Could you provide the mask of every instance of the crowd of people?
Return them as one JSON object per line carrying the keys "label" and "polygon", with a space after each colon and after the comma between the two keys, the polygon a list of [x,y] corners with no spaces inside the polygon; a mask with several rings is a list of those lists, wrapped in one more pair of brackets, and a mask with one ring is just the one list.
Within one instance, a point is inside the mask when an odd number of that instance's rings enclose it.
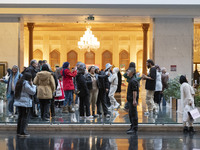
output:
{"label": "crowd of people", "polygon": [[[80,119],[88,119],[90,120],[99,117],[111,118],[112,110],[116,109],[117,110],[120,106],[114,96],[119,87],[121,89],[119,73],[119,68],[115,67],[108,63],[105,65],[106,69],[100,71],[99,66],[89,66],[87,69],[85,64],[81,62],[78,62],[75,67],[70,70],[70,62],[64,62],[62,67],[57,66],[54,73],[47,61],[40,61],[32,60],[29,67],[25,68],[20,74],[18,66],[14,65],[12,69],[8,69],[8,77],[1,79],[1,81],[7,83],[8,116],[12,117],[16,112],[18,115],[18,123],[17,134],[20,136],[30,136],[26,131],[30,112],[30,117],[33,118],[38,117],[36,110],[40,110],[41,114],[40,118],[44,121],[49,121],[51,117],[55,117],[55,107],[62,109],[62,113],[75,113],[74,107],[78,107],[79,111]],[[140,76],[136,71],[136,66],[134,62],[131,62],[125,74],[123,75],[128,83],[127,94],[127,102],[125,105],[124,109],[129,112],[129,118],[132,126],[127,131],[128,134],[136,134],[138,129],[138,118],[137,109],[139,94],[140,80],[146,80],[145,88],[146,90],[146,103],[149,110],[144,114],[150,117],[154,114],[158,113],[162,97],[163,97],[163,90],[167,88],[167,84],[169,77],[165,68],[161,68],[157,65],[154,64],[153,60],[149,59],[147,61],[147,67],[149,70],[148,76],[144,74]],[[184,99],[184,106],[188,108],[183,110],[185,111],[184,118],[184,131],[194,131],[192,125],[193,121],[189,119],[188,111],[194,108],[194,99],[191,98],[194,93],[191,93],[189,101],[183,93],[181,98]],[[184,76],[181,76],[180,83],[185,86],[181,86],[181,93],[186,89],[185,87],[190,86]],[[17,108],[14,113],[14,105]],[[189,130],[186,123],[189,122]]]}

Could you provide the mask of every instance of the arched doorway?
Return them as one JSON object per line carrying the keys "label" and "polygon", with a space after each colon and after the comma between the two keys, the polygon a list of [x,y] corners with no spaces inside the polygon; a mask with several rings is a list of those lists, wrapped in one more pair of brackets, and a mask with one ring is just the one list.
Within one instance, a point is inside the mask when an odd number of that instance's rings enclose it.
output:
{"label": "arched doorway", "polygon": [[86,66],[88,64],[92,64],[90,65],[95,64],[95,53],[92,51],[88,52],[86,52],[85,55],[85,62]]}
{"label": "arched doorway", "polygon": [[105,65],[108,63],[112,64],[112,53],[109,51],[107,50],[103,52],[102,55],[102,69],[105,69]]}
{"label": "arched doorway", "polygon": [[33,53],[33,59],[38,60],[36,61],[43,60],[43,53],[40,49],[36,49]]}
{"label": "arched doorway", "polygon": [[49,61],[50,59],[50,65],[53,71],[54,71],[55,65],[60,65],[60,52],[56,50],[53,50],[50,54]]}
{"label": "arched doorway", "polygon": [[123,68],[128,69],[130,61],[130,57],[129,53],[125,50],[124,50],[120,52],[119,57],[119,66],[121,70],[122,68],[125,69]]}
{"label": "arched doorway", "polygon": [[142,70],[143,60],[143,50],[139,50],[137,53],[137,67],[136,65],[137,73],[138,71],[141,75],[142,74]]}
{"label": "arched doorway", "polygon": [[77,60],[77,53],[73,50],[71,50],[71,51],[67,53],[67,60],[70,64],[71,68],[76,66]]}

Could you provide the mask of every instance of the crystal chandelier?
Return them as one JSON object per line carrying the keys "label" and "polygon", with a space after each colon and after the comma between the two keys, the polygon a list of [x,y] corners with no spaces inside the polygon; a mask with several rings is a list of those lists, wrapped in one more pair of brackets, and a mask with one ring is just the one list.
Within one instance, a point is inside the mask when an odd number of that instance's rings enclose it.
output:
{"label": "crystal chandelier", "polygon": [[91,50],[95,50],[99,48],[100,46],[100,42],[96,40],[98,39],[92,34],[91,28],[90,26],[85,28],[88,30],[86,30],[84,35],[82,36],[84,37],[81,37],[79,42],[78,43],[78,48],[80,49],[87,50],[89,52]]}

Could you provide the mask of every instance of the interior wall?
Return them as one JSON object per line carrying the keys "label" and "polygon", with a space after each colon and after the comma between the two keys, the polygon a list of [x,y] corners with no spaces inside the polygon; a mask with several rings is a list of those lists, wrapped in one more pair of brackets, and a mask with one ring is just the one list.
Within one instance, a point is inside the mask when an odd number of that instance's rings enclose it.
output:
{"label": "interior wall", "polygon": [[13,22],[0,22],[0,53],[1,51],[0,57],[0,61],[3,61],[8,63],[8,67],[10,68],[14,65],[19,65],[18,57],[19,43],[19,23]]}
{"label": "interior wall", "polygon": [[[170,77],[173,78],[177,76],[178,75],[186,75],[189,81],[191,81],[192,77],[192,67],[193,61],[192,57],[193,49],[193,19],[177,18],[155,18],[154,23],[154,47],[155,59],[155,63],[161,66],[162,67],[166,67],[168,72],[169,72]],[[176,67],[176,71],[171,71],[171,65],[175,65]]]}
{"label": "interior wall", "polygon": [[[142,26],[140,31],[92,31],[96,38],[97,37],[100,42],[100,47],[98,50],[94,51],[95,53],[95,64],[99,65],[101,69],[102,67],[103,69],[102,62],[102,53],[107,50],[111,52],[113,55],[113,60],[112,58],[113,64],[114,66],[119,67],[119,53],[124,50],[126,50],[130,55],[130,61],[138,62],[137,61],[137,52],[143,49],[143,35]],[[63,62],[67,61],[67,53],[72,50],[74,50],[78,55],[78,61],[85,62],[85,58],[84,55],[85,51],[79,49],[77,45],[78,42],[83,35],[85,31],[37,31],[37,29],[35,26],[34,31],[34,39],[33,43],[34,43],[33,49],[35,50],[40,49],[43,53],[43,59],[45,59],[49,61],[49,53],[55,49],[60,52],[61,55],[60,60],[60,66],[61,66]],[[29,29],[25,28],[24,33],[25,37],[25,41],[24,48],[25,48],[24,55],[25,55],[24,62],[25,66],[28,65],[28,30]],[[142,69],[137,69],[140,70]]]}

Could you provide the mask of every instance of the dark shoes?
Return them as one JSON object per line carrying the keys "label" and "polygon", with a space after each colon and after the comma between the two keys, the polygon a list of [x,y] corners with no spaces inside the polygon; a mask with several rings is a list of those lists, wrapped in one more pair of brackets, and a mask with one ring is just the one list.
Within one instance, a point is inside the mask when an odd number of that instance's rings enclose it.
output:
{"label": "dark shoes", "polygon": [[130,130],[127,130],[127,134],[137,134],[137,130],[132,129],[128,129]]}
{"label": "dark shoes", "polygon": [[184,126],[183,131],[184,133],[188,133],[189,132],[191,134],[195,133],[195,131],[193,127],[189,127],[189,128],[186,126]]}

